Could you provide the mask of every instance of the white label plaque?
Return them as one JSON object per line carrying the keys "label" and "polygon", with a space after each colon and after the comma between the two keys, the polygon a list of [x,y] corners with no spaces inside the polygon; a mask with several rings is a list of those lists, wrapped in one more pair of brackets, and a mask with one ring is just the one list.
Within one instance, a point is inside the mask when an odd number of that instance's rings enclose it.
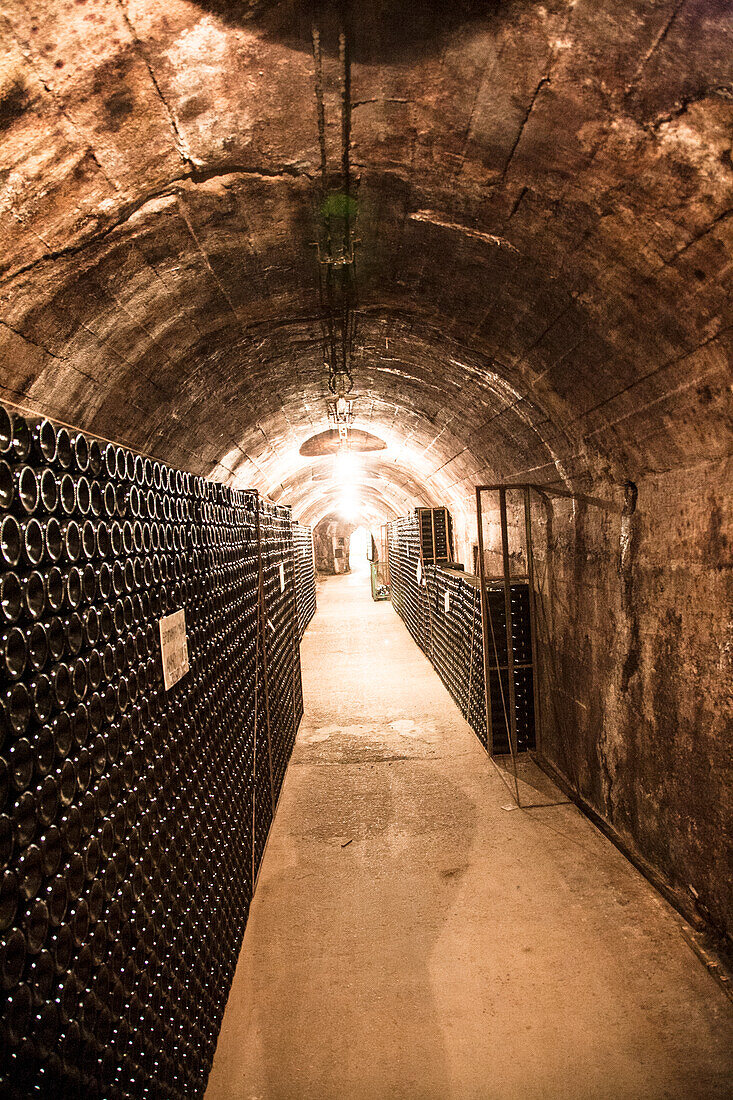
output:
{"label": "white label plaque", "polygon": [[189,670],[189,661],[187,643],[185,616],[185,608],[159,619],[159,624],[165,691],[170,690]]}
{"label": "white label plaque", "polygon": [[281,593],[285,592],[285,568],[284,563],[280,563],[279,567],[280,579],[280,583]]}
{"label": "white label plaque", "polygon": [[450,612],[450,594],[447,590],[444,593],[444,611],[446,614]]}

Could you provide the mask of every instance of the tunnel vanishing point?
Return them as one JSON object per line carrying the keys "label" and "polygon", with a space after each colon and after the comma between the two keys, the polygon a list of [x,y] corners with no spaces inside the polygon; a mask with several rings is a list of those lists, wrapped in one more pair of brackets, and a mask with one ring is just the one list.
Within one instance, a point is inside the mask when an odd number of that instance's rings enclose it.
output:
{"label": "tunnel vanishing point", "polygon": [[[678,912],[723,985],[730,942],[733,658],[731,563],[731,239],[733,227],[733,11],[729,0],[105,0],[4,0],[0,5],[0,520],[3,524],[0,701],[2,1080],[8,1096],[189,1097],[204,1094],[259,867],[301,715],[326,684],[301,678],[299,645],[315,605],[310,527],[379,530],[420,508],[449,509],[456,562],[478,573],[477,485],[529,486],[538,611],[535,684],[543,721],[537,761]],[[184,610],[187,653],[164,671],[162,620]],[[502,565],[501,513],[485,499],[484,558]],[[519,538],[520,510],[510,491],[506,536]],[[509,1097],[509,1091],[449,1092],[442,1095]]]}

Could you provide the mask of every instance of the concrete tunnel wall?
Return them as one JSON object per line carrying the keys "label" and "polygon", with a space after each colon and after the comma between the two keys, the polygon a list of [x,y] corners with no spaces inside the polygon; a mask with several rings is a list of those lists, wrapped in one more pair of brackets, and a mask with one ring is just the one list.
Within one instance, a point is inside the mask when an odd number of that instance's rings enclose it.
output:
{"label": "concrete tunnel wall", "polygon": [[[478,481],[527,480],[576,493],[574,501],[548,495],[537,509],[536,549],[548,616],[548,758],[688,906],[720,931],[730,931],[732,897],[718,848],[730,819],[729,727],[733,646],[730,633],[730,306],[732,34],[727,0],[591,0],[414,6],[360,3],[353,31],[352,158],[357,184],[359,303],[354,424],[385,439],[389,448],[365,460],[359,480],[365,522],[375,525],[420,504],[448,504],[465,549],[474,539],[473,486]],[[326,459],[304,461],[297,453],[305,439],[328,426],[312,247],[318,156],[309,15],[300,4],[192,2],[58,5],[9,0],[3,13],[0,340],[2,398],[234,486],[258,488],[311,524],[332,510],[339,497]],[[637,486],[636,511],[624,516],[625,483]],[[335,69],[334,39],[325,34],[326,74]],[[325,102],[332,117],[338,104],[332,73]],[[325,135],[335,157],[340,136],[335,125]]]}

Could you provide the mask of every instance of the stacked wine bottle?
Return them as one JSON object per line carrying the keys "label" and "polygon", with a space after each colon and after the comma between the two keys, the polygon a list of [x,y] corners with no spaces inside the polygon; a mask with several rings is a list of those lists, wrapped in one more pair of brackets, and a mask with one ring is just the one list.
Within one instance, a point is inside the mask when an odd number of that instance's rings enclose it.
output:
{"label": "stacked wine bottle", "polygon": [[[291,510],[266,504],[255,493],[235,491],[44,420],[31,420],[0,407],[0,933],[0,1094],[15,1097],[191,1098],[203,1094],[242,938],[257,871],[302,710]],[[182,608],[185,612],[190,669],[169,691],[163,687],[159,619]]]}
{"label": "stacked wine bottle", "polygon": [[294,521],[293,526],[293,540],[295,560],[297,606],[298,610],[298,625],[299,637],[302,638],[316,611],[316,591],[313,541],[311,528]]}
{"label": "stacked wine bottle", "polygon": [[[488,748],[480,591],[479,579],[463,574],[461,566],[426,562],[420,558],[422,516],[416,511],[389,524],[388,539],[392,603],[415,640],[428,656],[462,713],[484,746]],[[519,580],[510,584],[517,748],[520,752],[535,747],[533,680],[529,591],[526,581]],[[489,581],[486,588],[489,635],[488,663],[490,686],[492,745],[494,753],[510,752],[507,730],[509,699],[508,655],[503,581]]]}

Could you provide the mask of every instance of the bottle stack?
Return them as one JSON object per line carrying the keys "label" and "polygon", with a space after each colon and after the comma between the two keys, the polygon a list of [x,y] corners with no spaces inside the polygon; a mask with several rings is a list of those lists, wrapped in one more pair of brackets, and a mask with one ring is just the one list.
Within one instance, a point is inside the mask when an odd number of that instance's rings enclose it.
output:
{"label": "bottle stack", "polygon": [[[10,1097],[191,1098],[203,1095],[264,845],[302,711],[292,527],[289,509],[267,505],[254,492],[238,492],[43,420],[30,420],[0,407],[0,983],[0,1092]],[[184,609],[190,669],[169,691],[163,685],[159,620]]]}
{"label": "bottle stack", "polygon": [[[426,563],[420,556],[422,514],[418,510],[387,525],[393,605],[417,643],[430,659],[460,710],[484,746],[488,747],[486,716],[480,588],[478,578],[464,574],[460,565]],[[516,580],[510,584],[517,748],[521,752],[535,747],[533,680],[529,590],[525,580]],[[491,700],[491,723],[494,754],[510,752],[507,730],[509,699],[508,655],[503,581],[487,581],[486,594],[489,628],[487,641]]]}
{"label": "bottle stack", "polygon": [[315,570],[312,531],[310,527],[304,526],[294,521],[292,526],[295,561],[296,589],[299,639],[302,639],[306,629],[315,614],[316,608],[316,593]]}

